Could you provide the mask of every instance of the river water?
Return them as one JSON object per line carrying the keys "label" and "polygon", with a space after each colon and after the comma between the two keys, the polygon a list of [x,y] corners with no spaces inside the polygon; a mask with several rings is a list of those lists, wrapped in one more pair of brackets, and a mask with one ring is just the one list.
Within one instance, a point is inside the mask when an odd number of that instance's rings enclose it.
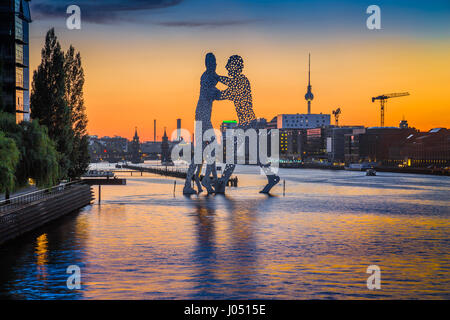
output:
{"label": "river water", "polygon": [[[127,186],[102,186],[102,204],[96,203],[0,248],[0,298],[25,299],[450,299],[450,179],[446,177],[382,173],[375,177],[367,177],[360,172],[296,169],[282,169],[279,174],[286,182],[285,196],[281,183],[273,189],[273,197],[258,194],[265,181],[256,167],[237,167],[239,187],[227,189],[227,195],[184,197],[181,193],[182,180],[147,174],[122,174],[127,180]],[[367,267],[375,264],[381,269],[381,290],[367,289]],[[70,275],[65,272],[70,265],[80,266],[81,274],[81,290],[68,290],[66,283]],[[174,180],[177,184],[174,195]]]}

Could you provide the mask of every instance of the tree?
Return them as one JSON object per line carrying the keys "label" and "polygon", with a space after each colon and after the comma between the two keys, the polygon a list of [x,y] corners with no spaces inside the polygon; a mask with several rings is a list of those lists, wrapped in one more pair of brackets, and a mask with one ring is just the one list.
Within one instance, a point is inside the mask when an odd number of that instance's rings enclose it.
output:
{"label": "tree", "polygon": [[21,139],[21,132],[20,128],[16,122],[16,119],[14,115],[10,113],[4,112],[0,112],[0,132],[3,132],[8,138],[12,138],[16,141],[20,141]]}
{"label": "tree", "polygon": [[47,127],[49,136],[56,144],[56,148],[60,155],[59,160],[60,174],[62,179],[68,177],[72,164],[70,160],[73,148],[73,132],[71,120],[71,112],[66,99],[66,88],[64,64],[65,57],[54,31],[53,27],[47,33],[44,47],[41,53],[41,63],[33,75],[33,80],[31,98],[31,117],[38,120],[40,124]]}
{"label": "tree", "polygon": [[9,197],[9,193],[14,190],[15,184],[15,175],[16,167],[19,161],[19,151],[13,139],[6,137],[5,133],[0,131],[0,192],[6,192],[6,199],[10,198]]}
{"label": "tree", "polygon": [[1,51],[0,54],[0,112],[3,111],[4,111],[3,98],[3,57]]}
{"label": "tree", "polygon": [[58,183],[59,179],[59,155],[56,149],[55,143],[49,137],[45,126],[40,126],[37,120],[30,122],[22,122],[20,125],[16,124],[14,115],[0,112],[0,131],[5,137],[14,141],[19,154],[19,161],[16,166],[14,171],[16,188],[25,186],[28,182],[29,177],[33,179],[38,187],[49,187]]}
{"label": "tree", "polygon": [[17,178],[19,181],[26,182],[30,178],[34,179],[37,187],[50,187],[56,185],[59,181],[59,166],[58,164],[60,155],[56,150],[55,144],[48,135],[46,127],[40,126],[38,121],[35,120],[31,122],[22,122],[20,126],[22,130],[22,158],[18,167],[17,174]]}
{"label": "tree", "polygon": [[90,160],[88,148],[87,125],[87,117],[85,111],[83,92],[84,81],[84,72],[81,61],[81,56],[79,52],[75,54],[75,50],[73,46],[70,46],[65,56],[64,70],[66,75],[65,80],[65,95],[71,114],[71,118],[72,128],[74,136],[72,153],[70,158],[72,165],[69,171],[69,177],[74,178],[81,176],[88,168]]}

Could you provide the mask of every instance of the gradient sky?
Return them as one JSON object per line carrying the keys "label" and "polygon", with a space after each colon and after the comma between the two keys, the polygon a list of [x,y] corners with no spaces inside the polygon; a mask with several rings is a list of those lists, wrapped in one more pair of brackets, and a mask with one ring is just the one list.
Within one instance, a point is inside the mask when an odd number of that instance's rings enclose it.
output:
{"label": "gradient sky", "polygon": [[[385,125],[396,126],[404,116],[412,126],[425,131],[435,127],[450,127],[450,1],[315,1],[195,0],[176,0],[90,1],[33,0],[31,8],[34,21],[31,27],[31,70],[35,70],[40,61],[40,54],[46,31],[53,26],[64,48],[71,44],[81,52],[86,76],[85,94],[90,134],[131,137],[137,125],[142,140],[153,140],[153,119],[158,119],[158,138],[162,135],[163,127],[167,127],[169,135],[176,127],[176,118],[182,118],[184,128],[192,130],[195,109],[199,93],[199,79],[204,70],[204,54],[214,52],[217,58],[219,74],[226,75],[225,65],[230,54],[240,54],[245,60],[244,72],[251,81],[256,116],[270,120],[279,113],[305,113],[307,108],[304,96],[306,92],[308,52],[312,55],[312,90],[315,96],[312,106],[312,113],[329,113],[337,107],[343,109],[339,124],[375,126],[380,122],[379,104],[371,103],[371,97],[379,94],[408,91],[412,96],[388,100]],[[221,120],[237,119],[232,102],[224,101],[213,104],[213,126],[219,127]],[[67,30],[66,25],[66,9],[68,4],[79,4],[82,12],[82,30]],[[367,30],[365,9],[372,4],[381,6],[382,30]]]}

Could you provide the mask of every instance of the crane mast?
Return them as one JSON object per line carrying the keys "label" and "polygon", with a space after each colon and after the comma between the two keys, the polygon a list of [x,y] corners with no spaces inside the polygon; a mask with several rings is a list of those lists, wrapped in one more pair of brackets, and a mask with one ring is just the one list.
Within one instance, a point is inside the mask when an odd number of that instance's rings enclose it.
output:
{"label": "crane mast", "polygon": [[335,124],[338,128],[339,124],[339,117],[341,113],[341,108],[338,108],[332,112],[335,118]]}
{"label": "crane mast", "polygon": [[381,112],[381,127],[384,127],[385,119],[385,106],[388,99],[392,98],[408,96],[411,95],[407,92],[403,92],[405,93],[398,93],[384,94],[376,97],[372,97],[372,102],[375,102],[376,100],[380,100]]}

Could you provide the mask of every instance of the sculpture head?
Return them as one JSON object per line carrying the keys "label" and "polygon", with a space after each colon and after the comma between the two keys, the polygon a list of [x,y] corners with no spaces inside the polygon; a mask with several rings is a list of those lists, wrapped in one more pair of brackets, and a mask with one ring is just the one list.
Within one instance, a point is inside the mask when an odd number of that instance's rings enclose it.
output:
{"label": "sculpture head", "polygon": [[213,53],[207,53],[205,59],[205,63],[207,71],[211,71],[215,72],[217,66],[216,59]]}
{"label": "sculpture head", "polygon": [[244,67],[244,63],[242,57],[238,55],[234,55],[230,57],[226,66],[226,68],[230,77],[235,77],[240,74],[241,74]]}

